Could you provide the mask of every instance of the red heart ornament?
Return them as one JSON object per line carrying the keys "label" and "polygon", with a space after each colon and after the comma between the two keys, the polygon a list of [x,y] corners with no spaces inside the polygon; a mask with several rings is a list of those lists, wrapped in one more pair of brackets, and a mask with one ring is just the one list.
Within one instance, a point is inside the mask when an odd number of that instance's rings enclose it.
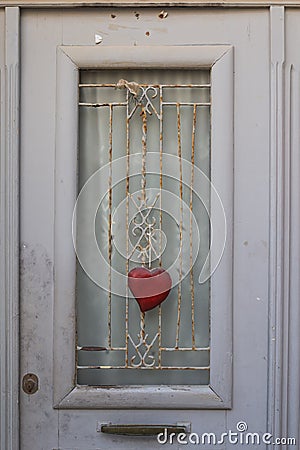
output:
{"label": "red heart ornament", "polygon": [[172,281],[168,272],[161,268],[157,268],[152,270],[142,267],[137,267],[128,272],[128,284],[130,289],[137,301],[142,312],[145,312],[154,308],[163,302],[167,298],[172,286]]}

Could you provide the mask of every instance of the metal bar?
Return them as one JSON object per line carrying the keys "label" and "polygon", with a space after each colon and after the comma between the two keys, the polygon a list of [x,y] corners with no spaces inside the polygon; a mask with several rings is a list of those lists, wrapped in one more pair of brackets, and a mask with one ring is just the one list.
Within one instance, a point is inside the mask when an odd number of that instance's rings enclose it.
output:
{"label": "metal bar", "polygon": [[177,110],[177,133],[178,149],[178,153],[180,173],[180,188],[179,186],[180,194],[180,220],[179,229],[180,251],[180,257],[179,278],[180,280],[178,286],[178,306],[177,315],[176,338],[176,348],[178,347],[179,343],[180,324],[181,316],[181,300],[182,292],[181,288],[182,268],[182,233],[183,225],[182,221],[183,213],[183,201],[182,203],[183,196],[182,173],[182,161],[181,156],[182,158],[181,145],[181,123],[180,106],[182,106],[178,103],[176,104]]}
{"label": "metal bar", "polygon": [[[198,103],[192,102],[180,102],[180,106],[195,106],[193,105],[200,106],[209,106],[212,104],[209,102],[196,102]],[[163,102],[163,106],[177,106],[178,104],[178,102]]]}
{"label": "metal bar", "polygon": [[83,347],[77,346],[77,351],[87,351],[91,352],[106,351],[123,351],[127,349],[124,347],[113,347],[107,348],[109,347],[93,346],[81,346]]}
{"label": "metal bar", "polygon": [[[129,272],[129,260],[128,256],[129,252],[129,187],[130,179],[129,175],[130,147],[129,122],[129,93],[127,89],[126,96],[127,101],[126,108],[126,257],[127,255],[126,264],[126,274],[130,273]],[[125,318],[125,333],[126,347],[125,362],[125,366],[128,366],[129,354],[128,342],[129,326],[129,292],[128,281],[126,284],[126,295]]]}
{"label": "metal bar", "polygon": [[112,88],[116,88],[116,83],[110,84],[93,83],[80,83],[79,86],[79,88],[91,88],[98,87],[105,88],[103,87]]}
{"label": "metal bar", "polygon": [[193,110],[192,140],[191,157],[191,162],[192,166],[191,168],[192,174],[191,172],[190,193],[190,277],[191,299],[191,310],[192,332],[192,347],[195,348],[195,302],[194,287],[193,264],[193,244],[192,240],[193,228],[192,214],[193,210],[193,197],[194,175],[195,153],[195,136],[197,116],[197,106],[195,103]]}
{"label": "metal bar", "polygon": [[[145,202],[146,198],[146,163],[147,141],[147,115],[144,107],[143,106],[141,107],[142,111],[142,175],[141,183],[142,191],[142,197]],[[140,314],[141,324],[141,335],[144,340],[145,338],[145,313],[141,312]],[[144,266],[145,262],[145,252],[142,257],[142,263]],[[148,264],[149,262],[149,267],[151,267],[151,262],[149,258]]]}
{"label": "metal bar", "polygon": [[126,106],[126,103],[124,102],[120,102],[102,103],[95,103],[83,102],[79,102],[79,106],[90,107],[94,107],[94,108],[99,107],[103,107],[120,106]]}
{"label": "metal bar", "polygon": [[144,107],[142,107],[142,170],[141,174],[142,176],[141,183],[143,200],[147,199],[146,198],[146,192],[145,194],[146,186],[146,163],[147,143],[147,115]]}
{"label": "metal bar", "polygon": [[111,303],[112,299],[111,290],[111,273],[112,251],[112,229],[111,231],[112,223],[112,153],[113,149],[112,145],[113,145],[112,139],[113,139],[112,135],[113,115],[113,107],[114,106],[110,105],[109,112],[109,171],[109,176],[108,185],[109,189],[108,194],[109,212],[108,223],[108,255],[109,263],[108,296],[108,343],[109,349],[112,345],[111,326],[111,311],[112,307]]}
{"label": "metal bar", "polygon": [[210,370],[210,366],[202,366],[204,367],[198,366],[189,367],[164,366],[159,367],[157,366],[127,366],[113,366],[105,365],[95,366],[89,365],[91,366],[78,366],[78,369],[82,370],[85,369],[96,369],[94,370],[103,369],[120,369],[141,370]]}
{"label": "metal bar", "polygon": [[[77,351],[87,351],[91,352],[106,351],[125,351],[127,347],[112,347],[110,348],[98,346],[77,346]],[[182,351],[210,351],[210,347],[180,347],[176,348],[170,347],[160,347],[161,352],[162,351],[177,351],[175,352]]]}
{"label": "metal bar", "polygon": [[[160,145],[159,143],[160,161],[160,214],[159,218],[160,228],[160,234],[159,251],[160,255],[159,262],[159,266],[162,267],[162,208],[162,199],[163,177],[162,173],[163,171],[163,158],[162,160],[163,152],[163,109],[162,105],[163,97],[163,89],[160,85],[160,104],[159,127],[159,137]],[[160,303],[158,314],[158,332],[159,336],[158,347],[159,345],[158,354],[158,366],[161,367],[162,361],[161,347],[162,345],[162,307]]]}
{"label": "metal bar", "polygon": [[207,347],[180,347],[176,348],[172,347],[161,347],[161,350],[164,351],[177,351],[175,352],[182,351],[210,351],[210,347],[209,346]]}
{"label": "metal bar", "polygon": [[187,433],[187,427],[182,425],[153,425],[131,424],[102,424],[100,430],[103,433],[116,435],[137,436],[155,436],[160,433],[164,433],[166,429],[168,434],[173,433],[177,434],[180,433]]}
{"label": "metal bar", "polygon": [[[159,85],[154,84],[153,87],[160,88],[210,88],[212,84],[194,84],[196,85],[190,84],[180,84],[182,85],[174,84],[163,84]],[[93,88],[97,87],[106,88],[104,87],[111,88],[115,88],[117,87],[117,83],[111,84],[104,84],[94,83],[96,84],[88,83],[81,83],[80,85],[79,83],[79,88]],[[146,84],[140,84],[141,87],[147,87],[150,85]]]}
{"label": "metal bar", "polygon": [[211,84],[162,84],[161,87],[166,88],[210,88],[211,86]]}

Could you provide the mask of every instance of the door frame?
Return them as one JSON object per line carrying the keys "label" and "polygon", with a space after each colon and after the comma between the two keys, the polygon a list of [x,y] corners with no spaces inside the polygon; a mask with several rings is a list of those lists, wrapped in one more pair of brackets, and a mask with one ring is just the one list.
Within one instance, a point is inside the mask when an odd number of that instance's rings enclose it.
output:
{"label": "door frame", "polygon": [[[270,154],[270,235],[269,278],[270,282],[269,301],[270,314],[269,327],[269,384],[268,429],[274,436],[281,436],[289,423],[289,434],[298,437],[299,409],[296,401],[291,409],[286,406],[296,387],[295,383],[288,383],[287,370],[293,380],[299,381],[299,320],[297,314],[299,293],[298,278],[300,256],[299,248],[291,250],[290,232],[297,236],[299,232],[299,218],[291,215],[291,209],[299,211],[297,204],[297,193],[300,189],[299,179],[291,178],[290,153],[292,147],[289,141],[289,132],[284,139],[284,130],[290,131],[291,126],[290,109],[286,107],[285,95],[288,80],[284,81],[285,41],[284,21],[285,17],[285,6],[300,7],[300,2],[296,0],[284,1],[241,1],[228,0],[228,6],[244,7],[270,7],[270,37],[271,45],[270,68],[271,78],[270,133],[271,137]],[[1,163],[0,240],[1,245],[0,270],[1,297],[0,302],[0,360],[1,366],[0,389],[1,423],[0,421],[1,449],[14,450],[19,449],[19,416],[18,412],[20,379],[19,378],[19,172],[19,111],[20,99],[19,95],[20,23],[20,7],[60,7],[82,5],[82,0],[60,2],[41,0],[35,2],[24,0],[18,2],[6,0],[1,5],[5,10],[5,26],[3,32],[4,49],[0,48],[1,74],[1,142],[0,159]],[[211,0],[195,2],[179,2],[186,5],[206,6]],[[291,331],[298,332],[298,336],[293,335],[293,356],[289,352],[290,344],[289,340]],[[136,4],[129,1],[115,4],[119,6]],[[100,1],[89,0],[89,5],[101,5]],[[215,0],[214,5],[226,6],[222,0]],[[293,162],[299,165],[299,160],[296,156]],[[294,287],[289,292],[289,285]],[[292,262],[293,270],[289,269]]]}
{"label": "door frame", "polygon": [[[117,408],[122,409],[143,408],[147,397],[147,408],[188,409],[208,408],[221,409],[231,408],[232,380],[232,253],[233,165],[233,47],[229,45],[185,45],[181,46],[135,46],[131,47],[89,46],[62,46],[57,49],[57,87],[56,140],[55,242],[54,315],[54,404],[56,408]],[[76,176],[77,171],[78,83],[80,69],[139,68],[197,69],[210,68],[211,74],[211,182],[217,189],[218,195],[211,195],[211,224],[218,224],[218,229],[223,235],[216,239],[222,244],[226,242],[225,249],[218,254],[212,245],[211,261],[223,256],[211,280],[210,367],[210,386],[163,386],[99,387],[76,386],[74,382],[75,376],[76,319],[75,302],[76,259],[70,228],[77,196]],[[220,195],[221,203],[215,201]]]}

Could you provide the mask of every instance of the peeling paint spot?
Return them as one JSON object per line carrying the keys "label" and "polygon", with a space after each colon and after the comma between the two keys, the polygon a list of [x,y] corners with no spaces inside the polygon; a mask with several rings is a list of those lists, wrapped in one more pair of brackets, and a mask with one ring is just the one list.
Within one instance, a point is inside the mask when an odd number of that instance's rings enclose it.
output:
{"label": "peeling paint spot", "polygon": [[140,14],[138,12],[134,12],[134,14],[138,21],[139,17],[140,19]]}
{"label": "peeling paint spot", "polygon": [[103,39],[101,35],[97,34],[95,34],[95,44],[97,45],[101,43],[102,43]]}
{"label": "peeling paint spot", "polygon": [[114,19],[116,18],[116,15],[115,14],[111,14],[111,18]]}
{"label": "peeling paint spot", "polygon": [[164,19],[168,17],[168,12],[167,12],[163,10],[158,14],[158,16],[160,19]]}

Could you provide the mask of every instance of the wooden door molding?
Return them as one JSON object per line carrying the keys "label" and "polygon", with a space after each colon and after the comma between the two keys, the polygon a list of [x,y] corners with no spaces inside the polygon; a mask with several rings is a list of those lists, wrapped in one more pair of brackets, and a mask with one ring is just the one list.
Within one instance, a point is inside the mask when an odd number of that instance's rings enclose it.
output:
{"label": "wooden door molding", "polygon": [[83,7],[81,6],[90,7],[100,6],[115,7],[126,7],[130,6],[135,7],[160,7],[186,6],[203,7],[227,7],[232,8],[237,7],[254,8],[264,8],[272,6],[283,6],[300,7],[300,0],[224,0],[174,0],[168,1],[150,0],[146,0],[142,3],[136,0],[115,0],[112,2],[108,0],[66,0],[62,1],[56,0],[4,0],[0,5],[4,7],[9,6],[16,6],[24,8],[50,8]]}
{"label": "wooden door molding", "polygon": [[19,106],[20,102],[19,93],[19,17],[20,13],[18,7],[7,7],[5,11],[3,34],[0,38],[5,42],[4,55],[0,54],[1,70],[0,75],[1,89],[0,94],[1,104],[0,108],[1,122],[0,176],[1,188],[0,211],[0,284],[1,288],[0,303],[0,408],[0,449],[15,450],[19,449]]}
{"label": "wooden door molding", "polygon": [[[286,60],[291,50],[286,51],[286,12],[284,7],[270,7],[270,66],[271,74],[270,137],[270,242],[269,265],[269,313],[270,317],[269,328],[269,377],[268,431],[275,436],[290,436],[299,439],[299,385],[300,363],[299,310],[299,136],[299,103],[300,81],[299,60]],[[281,449],[281,445],[276,445],[274,449]]]}
{"label": "wooden door molding", "polygon": [[[58,48],[57,53],[56,197],[55,218],[55,266],[54,347],[54,406],[60,408],[144,408],[146,396],[148,408],[177,408],[181,409],[198,408],[231,408],[232,370],[232,219],[233,197],[233,48],[229,45],[198,45],[196,46],[151,46],[129,47],[63,46]],[[211,377],[209,386],[167,386],[163,388],[159,386],[141,386],[108,388],[75,386],[75,295],[76,257],[72,242],[71,229],[73,210],[76,200],[76,185],[78,90],[78,69],[83,68],[133,68],[146,66],[153,68],[211,68],[212,98],[211,121],[212,163],[212,184],[215,185],[221,197],[226,216],[227,228],[227,241],[221,262],[211,281]],[[212,201],[212,221],[217,212],[217,205]]]}

